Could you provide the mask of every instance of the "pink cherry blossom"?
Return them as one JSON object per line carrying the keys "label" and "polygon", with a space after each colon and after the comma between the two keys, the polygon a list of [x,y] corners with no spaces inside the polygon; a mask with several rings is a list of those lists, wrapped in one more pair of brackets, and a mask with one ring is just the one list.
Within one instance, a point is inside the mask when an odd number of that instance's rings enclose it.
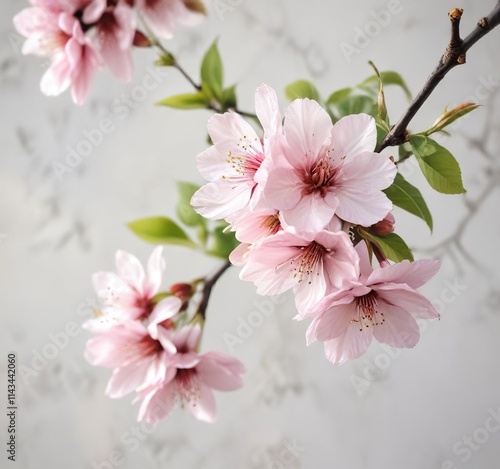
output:
{"label": "pink cherry blossom", "polygon": [[431,319],[440,317],[430,301],[416,290],[432,277],[439,268],[439,262],[435,260],[418,260],[413,262],[405,261],[391,265],[386,263],[384,267],[373,270],[369,262],[366,247],[359,247],[358,251],[361,259],[359,280],[346,289],[329,295],[308,311],[303,317],[315,317],[307,332],[307,341],[308,345],[317,340],[324,341],[325,355],[332,363],[337,364],[360,357],[368,348],[373,338],[392,347],[405,348],[414,347],[419,340],[420,334],[416,318]]}
{"label": "pink cherry blossom", "polygon": [[[132,319],[144,319],[152,313],[154,305],[151,300],[159,290],[165,265],[162,255],[163,248],[160,246],[155,248],[148,260],[146,271],[136,257],[131,254],[121,251],[116,252],[116,262],[117,274],[110,272],[99,272],[93,275],[93,284],[98,296],[104,305],[104,310],[121,318]],[[163,299],[155,308],[162,308]]]}
{"label": "pink cherry blossom", "polygon": [[264,295],[277,295],[293,287],[296,304],[299,312],[305,311],[317,303],[327,294],[341,288],[343,284],[353,279],[357,279],[359,274],[359,259],[348,235],[342,231],[332,232],[324,230],[310,236],[297,234],[287,231],[281,231],[274,235],[266,238],[249,249],[246,257],[240,257],[246,260],[246,264],[239,275],[241,279],[251,281],[257,286],[257,293]]}
{"label": "pink cherry blossom", "polygon": [[136,5],[154,34],[160,37],[168,39],[172,37],[175,28],[177,24],[189,26],[194,26],[200,23],[204,18],[205,8],[202,1],[176,0],[137,0]]}
{"label": "pink cherry blossom", "polygon": [[196,192],[191,201],[192,206],[202,215],[211,219],[219,219],[234,215],[249,204],[252,198],[251,207],[256,207],[259,201],[261,191],[258,185],[259,177],[264,178],[262,164],[271,145],[270,140],[281,132],[281,117],[279,112],[276,94],[273,89],[265,85],[261,85],[257,90],[255,97],[257,114],[264,128],[264,143],[259,137],[253,127],[238,114],[233,112],[229,112],[211,117],[208,123],[208,131],[214,145],[198,155],[197,159],[199,172],[209,183],[202,187]]}
{"label": "pink cherry blossom", "polygon": [[168,374],[168,378],[141,391],[136,400],[141,402],[138,419],[153,423],[167,417],[176,402],[189,410],[197,419],[209,422],[215,421],[216,415],[216,405],[213,390],[224,391],[233,391],[242,387],[242,381],[240,375],[245,371],[242,363],[231,357],[217,352],[197,353],[201,330],[199,325],[188,325],[174,332],[171,337],[172,342],[176,348],[176,353],[170,360],[173,371]]}
{"label": "pink cherry blossom", "polygon": [[119,1],[115,5],[111,5],[105,0],[93,0],[91,4],[85,9],[83,16],[83,21],[88,24],[95,24],[101,53],[106,64],[117,78],[123,81],[130,81],[132,77],[132,45],[135,33],[135,17],[132,9],[125,0]]}
{"label": "pink cherry blossom", "polygon": [[145,324],[135,320],[120,320],[111,314],[111,318],[101,317],[87,321],[83,326],[97,335],[87,342],[85,354],[86,359],[93,365],[115,368],[106,390],[106,394],[113,398],[122,397],[130,393],[159,383],[169,379],[174,371],[171,365],[171,358],[176,352],[176,348],[170,339],[171,333],[168,320],[177,315],[182,305],[182,301],[175,297],[168,297],[156,306]]}
{"label": "pink cherry blossom", "polygon": [[[348,222],[369,226],[382,219],[392,208],[391,202],[382,191],[392,183],[397,171],[395,165],[385,156],[373,152],[376,142],[376,126],[373,118],[365,114],[346,116],[333,125],[327,112],[315,101],[308,99],[294,100],[285,113],[285,141],[280,143],[281,150],[273,153],[273,160],[264,189],[264,196],[268,203],[279,211],[286,223],[299,229],[316,232],[324,228],[335,215]],[[277,159],[275,155],[280,153],[281,157]]]}

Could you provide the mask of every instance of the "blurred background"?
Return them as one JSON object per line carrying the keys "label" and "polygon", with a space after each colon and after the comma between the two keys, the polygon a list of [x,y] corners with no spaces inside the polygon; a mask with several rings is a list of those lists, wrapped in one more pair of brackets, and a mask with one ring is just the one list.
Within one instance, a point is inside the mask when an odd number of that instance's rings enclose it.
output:
{"label": "blurred background", "polygon": [[[122,86],[107,72],[97,73],[88,102],[77,108],[68,93],[56,98],[43,97],[38,86],[46,65],[37,57],[20,55],[21,37],[15,32],[11,19],[28,2],[4,0],[2,4],[0,54],[0,156],[0,250],[2,386],[6,395],[6,352],[15,351],[18,357],[18,467],[25,469],[107,469],[117,467],[129,469],[315,468],[496,469],[500,463],[500,271],[499,265],[500,103],[499,29],[485,37],[468,53],[466,65],[453,69],[411,124],[411,131],[428,128],[445,107],[471,100],[483,106],[452,128],[453,139],[440,138],[462,164],[466,196],[446,196],[432,191],[413,162],[407,162],[402,174],[422,191],[435,218],[432,236],[422,221],[396,209],[397,230],[415,250],[416,257],[440,257],[442,270],[423,290],[441,313],[441,320],[423,324],[421,341],[414,350],[394,351],[374,343],[365,357],[336,368],[325,359],[321,344],[305,347],[306,323],[294,322],[293,299],[287,295],[274,301],[256,296],[253,285],[239,281],[237,269],[231,269],[217,285],[210,303],[203,348],[232,353],[246,364],[245,387],[239,392],[217,395],[218,421],[214,426],[199,422],[181,410],[174,411],[168,420],[147,431],[136,423],[137,409],[128,398],[113,401],[103,395],[110,371],[92,367],[82,359],[88,333],[79,326],[90,314],[92,272],[113,269],[116,249],[134,252],[143,262],[153,249],[126,229],[126,222],[149,215],[175,215],[176,180],[202,181],[195,168],[195,155],[206,148],[207,111],[178,111],[153,105],[163,97],[192,90],[175,70],[158,75],[151,66],[157,55],[151,50],[136,50],[134,81]],[[263,81],[276,89],[284,109],[283,86],[301,77],[313,81],[325,98],[334,90],[358,83],[373,73],[367,62],[372,59],[380,70],[397,70],[416,94],[443,52],[449,38],[448,10],[463,7],[462,31],[466,33],[494,6],[494,0],[362,0],[355,2],[308,0],[216,0],[209,19],[198,29],[181,29],[166,45],[195,77],[202,55],[216,36],[225,65],[226,84],[237,83],[241,108],[252,111],[254,90]],[[182,248],[166,247],[166,286],[212,272],[219,263]],[[56,178],[54,162],[65,163],[66,154],[108,118],[114,127],[63,179]],[[388,88],[386,95],[390,115],[394,122],[408,105],[401,90]],[[264,310],[269,311],[257,325],[242,335],[241,325]],[[56,349],[47,345],[68,328],[74,333]],[[141,83],[150,74],[158,85],[147,92]],[[5,414],[2,410],[2,440],[7,440]],[[243,337],[229,348],[227,334]],[[0,467],[10,467],[4,452]]]}

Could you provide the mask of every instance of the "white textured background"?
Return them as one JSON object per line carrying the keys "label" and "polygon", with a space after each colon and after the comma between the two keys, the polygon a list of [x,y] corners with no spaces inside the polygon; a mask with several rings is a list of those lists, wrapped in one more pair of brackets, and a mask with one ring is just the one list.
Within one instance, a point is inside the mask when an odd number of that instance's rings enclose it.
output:
{"label": "white textured background", "polygon": [[[500,431],[484,431],[490,412],[500,414],[500,322],[499,215],[500,74],[499,29],[472,48],[466,65],[453,70],[412,123],[413,131],[430,125],[445,106],[472,99],[484,106],[456,127],[454,139],[445,142],[463,166],[466,197],[434,194],[411,163],[404,174],[425,193],[436,222],[433,236],[420,220],[397,211],[397,230],[417,251],[417,257],[436,256],[444,261],[440,273],[424,290],[442,311],[442,321],[428,323],[418,347],[391,357],[375,343],[364,358],[337,368],[324,359],[322,345],[304,347],[305,324],[291,321],[294,311],[289,296],[234,352],[248,367],[243,391],[218,395],[219,419],[215,426],[204,425],[178,409],[148,436],[136,425],[136,411],[129,398],[110,400],[103,395],[110,371],[91,367],[81,357],[88,334],[82,330],[26,384],[19,375],[18,463],[10,463],[2,448],[0,467],[42,468],[213,469],[236,468],[495,469],[500,467]],[[140,85],[156,55],[144,49],[135,52],[136,69],[133,83],[122,87],[108,73],[99,73],[87,104],[76,108],[68,95],[50,99],[39,93],[39,81],[44,68],[39,58],[22,56],[10,19],[26,2],[3,0],[0,35],[1,170],[0,175],[1,342],[3,358],[9,350],[17,351],[19,364],[30,368],[34,355],[50,343],[49,336],[85,319],[77,308],[93,294],[89,279],[94,270],[111,269],[117,247],[135,253],[144,260],[152,248],[128,232],[124,223],[146,215],[175,214],[175,180],[201,181],[195,171],[195,155],[205,148],[206,111],[183,112],[152,106],[161,98],[190,89],[174,70],[125,118],[114,111],[111,104]],[[352,43],[357,30],[373,20],[370,11],[387,8],[387,0],[333,1],[219,0],[219,4],[236,5],[221,18],[214,14],[200,29],[180,31],[168,46],[195,75],[201,54],[218,35],[228,83],[238,82],[241,107],[252,111],[254,88],[263,81],[276,88],[286,105],[281,89],[296,78],[312,79],[325,97],[333,90],[359,82],[371,73],[366,61],[373,60],[381,70],[394,69],[402,73],[415,94],[447,45],[449,30],[447,12],[453,7],[464,7],[463,30],[468,32],[495,1],[400,0],[400,12],[348,63],[340,48],[341,42]],[[211,301],[203,348],[228,352],[223,333],[237,334],[238,318],[246,319],[263,299],[255,296],[253,285],[241,283],[235,269],[222,278]],[[95,128],[108,116],[115,128],[74,171],[58,181],[50,164],[64,161],[67,146],[75,147],[84,137],[81,131]],[[217,263],[179,248],[166,248],[168,283],[191,279],[215,269]],[[389,110],[394,121],[407,104],[399,90],[387,91]],[[466,436],[480,441],[468,455],[460,442]],[[1,400],[6,393],[5,359],[1,358]],[[123,457],[119,466],[108,463],[113,449]],[[294,457],[286,452],[286,444],[294,442],[301,448]],[[1,420],[2,442],[6,439],[5,421]]]}

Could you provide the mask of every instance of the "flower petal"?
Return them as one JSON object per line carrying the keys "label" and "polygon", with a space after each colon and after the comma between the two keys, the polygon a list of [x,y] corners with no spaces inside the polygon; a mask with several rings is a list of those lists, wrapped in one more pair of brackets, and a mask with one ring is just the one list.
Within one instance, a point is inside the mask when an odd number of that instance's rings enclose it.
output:
{"label": "flower petal", "polygon": [[366,352],[370,344],[373,337],[373,328],[367,328],[360,332],[357,325],[354,323],[349,326],[344,334],[334,339],[324,342],[325,354],[328,360],[335,364],[341,364],[349,360],[358,358]]}
{"label": "flower petal", "polygon": [[398,306],[392,305],[380,299],[379,300],[379,310],[384,313],[385,322],[374,327],[374,336],[380,342],[385,343],[391,346],[399,348],[409,348],[413,347],[418,343],[420,336],[420,331],[417,323],[413,316],[403,309]]}
{"label": "flower petal", "polygon": [[334,154],[349,159],[366,151],[373,151],[376,145],[377,133],[374,118],[366,114],[357,114],[343,117],[334,125],[331,132],[332,134],[333,145],[335,149]]}

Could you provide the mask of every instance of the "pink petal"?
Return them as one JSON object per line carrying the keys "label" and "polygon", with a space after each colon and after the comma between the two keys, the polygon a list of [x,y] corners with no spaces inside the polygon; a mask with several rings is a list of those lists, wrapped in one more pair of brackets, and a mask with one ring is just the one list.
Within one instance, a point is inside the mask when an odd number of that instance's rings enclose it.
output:
{"label": "pink petal", "polygon": [[297,230],[301,230],[307,227],[307,231],[316,233],[324,229],[331,221],[335,211],[331,206],[327,204],[324,198],[317,192],[310,193],[312,194],[303,195],[297,204],[292,209],[281,209],[283,219],[288,226],[292,226]]}
{"label": "pink petal", "polygon": [[70,75],[71,71],[69,63],[66,58],[65,54],[61,52],[54,56],[52,64],[42,77],[41,84],[41,89],[42,93],[48,96],[55,96],[60,94],[68,88],[71,82],[70,79]]}
{"label": "pink petal", "polygon": [[201,335],[201,328],[199,324],[189,325],[184,326],[176,331],[175,332],[172,337],[172,341],[173,341],[178,350],[182,350],[184,352],[195,351],[198,345]]}
{"label": "pink petal", "polygon": [[384,313],[385,322],[374,327],[374,336],[380,342],[385,343],[391,346],[401,348],[410,348],[415,346],[418,342],[420,337],[420,333],[418,325],[413,316],[403,309],[397,306],[389,304],[379,298],[379,310]]}
{"label": "pink petal", "polygon": [[136,390],[145,381],[148,370],[148,366],[145,362],[141,364],[133,363],[122,368],[118,368],[114,370],[105,392],[110,398],[120,398]]}
{"label": "pink petal", "polygon": [[90,4],[86,7],[83,13],[83,17],[82,18],[84,23],[88,24],[92,24],[97,22],[101,17],[107,5],[107,0],[92,0]]}
{"label": "pink petal", "polygon": [[197,155],[197,168],[200,173],[207,181],[215,182],[228,173],[227,153],[220,152],[215,146],[212,146]]}
{"label": "pink petal", "polygon": [[175,402],[175,396],[173,387],[167,384],[165,384],[158,388],[154,388],[143,396],[138,417],[138,421],[144,420],[149,423],[156,423],[167,417],[172,409]]}
{"label": "pink petal", "polygon": [[366,114],[359,114],[342,117],[333,127],[332,132],[333,145],[335,149],[335,155],[349,159],[366,151],[372,152],[375,148],[377,136],[376,126],[373,117]]}
{"label": "pink petal", "polygon": [[213,219],[222,219],[234,214],[246,206],[250,199],[252,192],[252,185],[238,183],[234,184],[224,180],[207,184],[201,187],[193,196],[191,200],[192,207],[200,214],[206,218]]}
{"label": "pink petal", "polygon": [[147,297],[152,297],[158,292],[163,278],[163,274],[165,269],[165,261],[162,255],[163,251],[163,247],[158,245],[153,251],[148,260],[147,269],[147,274],[144,279],[143,285],[143,289],[144,293]]}
{"label": "pink petal", "polygon": [[270,205],[278,210],[289,210],[296,206],[299,202],[302,196],[303,183],[297,171],[291,168],[275,168],[269,172],[266,184],[264,190],[264,197],[269,204]]}
{"label": "pink petal", "polygon": [[434,319],[439,318],[439,314],[430,301],[418,292],[405,284],[383,284],[374,286],[374,290],[377,291],[378,295],[388,303],[394,305],[403,309],[416,318],[429,319]]}
{"label": "pink petal", "polygon": [[248,149],[254,148],[256,152],[263,153],[262,145],[259,137],[251,125],[247,122],[238,114],[234,112],[226,112],[226,113],[213,115],[209,120],[207,125],[208,131],[216,149],[220,152],[225,154],[231,150],[236,155],[239,153],[248,153],[243,147],[244,146]]}
{"label": "pink petal", "polygon": [[325,295],[327,291],[327,283],[325,277],[326,273],[324,267],[324,259],[319,259],[309,273],[305,275],[299,275],[298,282],[294,286],[295,302],[299,314],[307,311],[320,301]]}
{"label": "pink petal", "polygon": [[210,387],[219,391],[233,391],[243,387],[243,382],[239,374],[243,372],[244,368],[241,362],[231,357],[223,356],[214,352],[208,352],[202,356],[201,362],[197,365],[196,370],[203,382]]}
{"label": "pink petal", "polygon": [[187,407],[193,415],[193,416],[199,420],[211,423],[215,422],[216,418],[216,404],[214,396],[212,390],[207,386],[200,382],[199,392],[200,390],[200,396],[198,401],[194,402],[190,401],[187,405]]}
{"label": "pink petal", "polygon": [[344,334],[334,339],[324,342],[325,353],[328,360],[335,364],[341,364],[349,360],[358,358],[366,352],[370,344],[373,337],[373,328],[367,328],[360,332],[356,323],[354,323],[349,326]]}
{"label": "pink petal", "polygon": [[145,277],[145,275],[143,267],[139,260],[133,255],[124,251],[118,250],[115,256],[115,260],[118,276],[126,282],[140,294],[142,294],[144,289],[143,288]]}
{"label": "pink petal", "polygon": [[316,339],[322,341],[330,340],[345,335],[349,326],[350,328],[352,318],[356,316],[356,306],[354,302],[351,302],[346,304],[336,304],[325,311],[316,319],[315,334]]}
{"label": "pink petal", "polygon": [[406,260],[383,268],[377,269],[370,275],[369,280],[370,284],[385,283],[404,283],[413,288],[418,288],[424,284],[437,273],[440,267],[440,263],[438,260],[423,259],[412,262]]}
{"label": "pink petal", "polygon": [[229,259],[232,264],[236,266],[242,266],[246,264],[248,258],[249,252],[249,244],[242,243],[235,248],[230,254]]}
{"label": "pink petal", "polygon": [[367,187],[357,186],[352,180],[352,185],[339,188],[336,193],[339,201],[339,204],[336,210],[336,214],[342,219],[351,223],[358,224],[364,226],[370,226],[384,218],[387,213],[393,209],[392,203],[384,193],[378,190],[373,190]]}
{"label": "pink petal", "polygon": [[315,101],[308,99],[297,99],[288,106],[285,116],[285,135],[290,149],[285,154],[292,167],[299,168],[310,165],[322,152],[325,147],[330,145],[332,124],[331,119],[327,112]]}
{"label": "pink petal", "polygon": [[256,113],[263,127],[266,138],[268,138],[274,135],[282,133],[282,119],[276,93],[273,88],[270,87],[265,84],[261,84],[257,89],[255,95],[255,105]]}
{"label": "pink petal", "polygon": [[382,190],[390,186],[393,182],[397,172],[397,167],[389,158],[384,155],[370,152],[366,152],[360,154],[344,164],[342,170],[340,178],[335,183],[342,186],[358,186],[356,187]]}
{"label": "pink petal", "polygon": [[158,339],[158,324],[177,315],[182,305],[182,301],[176,297],[167,297],[159,302],[155,307],[149,317],[149,323],[147,328],[150,334],[153,339]]}
{"label": "pink petal", "polygon": [[187,369],[196,367],[200,362],[200,356],[196,353],[190,352],[185,353],[177,353],[172,359],[172,363],[176,368],[183,369]]}

